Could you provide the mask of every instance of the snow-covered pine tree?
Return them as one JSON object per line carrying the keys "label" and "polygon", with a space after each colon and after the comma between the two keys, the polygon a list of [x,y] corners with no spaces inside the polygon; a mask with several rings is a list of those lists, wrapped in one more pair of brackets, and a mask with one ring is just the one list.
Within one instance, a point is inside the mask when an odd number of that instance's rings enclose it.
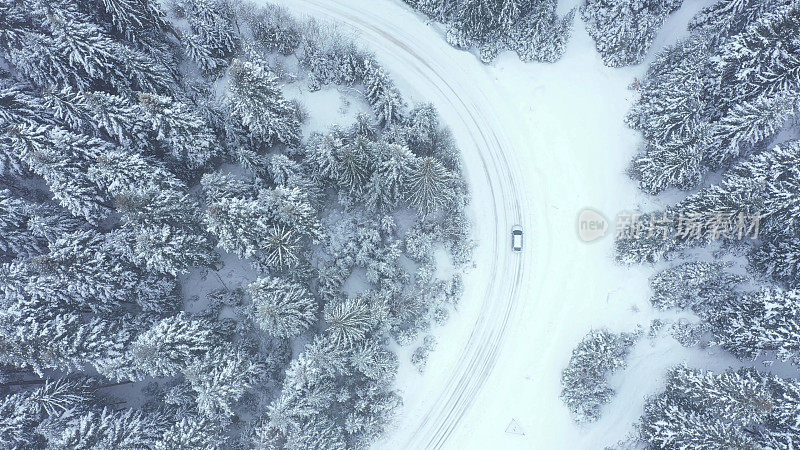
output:
{"label": "snow-covered pine tree", "polygon": [[630,127],[642,132],[647,143],[642,154],[638,155],[632,165],[633,176],[639,180],[640,188],[654,195],[672,186],[688,190],[697,185],[707,169],[703,166],[703,151],[706,147],[709,124],[714,118],[715,111],[710,103],[715,91],[713,80],[713,69],[710,60],[712,49],[708,40],[702,36],[693,36],[661,52],[648,69],[647,75],[638,88],[640,96],[629,112],[626,121]]}
{"label": "snow-covered pine tree", "polygon": [[257,200],[266,214],[266,218],[273,224],[289,228],[301,239],[310,240],[315,242],[320,240],[324,234],[316,210],[310,202],[307,194],[299,188],[287,188],[279,186],[273,189],[263,189],[259,192]]}
{"label": "snow-covered pine tree", "polygon": [[62,122],[76,132],[91,134],[102,139],[111,141],[123,146],[142,150],[148,144],[145,125],[141,117],[140,109],[123,96],[100,91],[88,92],[75,90],[67,85],[58,90],[46,90],[43,95],[44,105],[52,112],[56,119]]}
{"label": "snow-covered pine tree", "polygon": [[285,447],[294,449],[315,448],[326,450],[345,450],[347,446],[342,427],[334,423],[329,419],[323,417],[306,421],[300,424],[296,432],[288,434]]}
{"label": "snow-covered pine tree", "polygon": [[762,95],[774,95],[791,91],[797,91],[800,86],[800,45],[797,41],[797,36],[800,31],[800,5],[794,2],[762,16],[747,26],[741,33],[734,36],[719,49],[719,57],[716,61],[721,77],[720,83],[724,93],[723,100],[727,102],[739,102],[745,100],[753,100]]}
{"label": "snow-covered pine tree", "polygon": [[[677,223],[681,217],[730,218],[720,224],[719,229],[715,230],[704,222],[698,235],[678,236],[674,239],[658,239],[652,247],[646,247],[647,240],[627,239],[617,240],[618,258],[622,260],[659,261],[667,251],[682,247],[703,245],[711,240],[714,233],[719,237],[732,239],[753,238],[757,235],[771,236],[773,242],[783,236],[791,236],[797,233],[794,219],[800,212],[797,200],[800,186],[795,175],[797,168],[795,162],[800,151],[800,141],[789,141],[747,159],[730,169],[720,182],[703,189],[671,207],[665,214]],[[760,264],[759,267],[769,270],[771,266]]]}
{"label": "snow-covered pine tree", "polygon": [[144,189],[156,189],[168,191],[178,191],[186,189],[185,183],[163,167],[155,159],[142,156],[142,155],[125,151],[110,151],[98,156],[96,163],[88,170],[90,178],[113,196],[119,195],[127,190]]}
{"label": "snow-covered pine tree", "polygon": [[331,340],[338,345],[351,346],[365,338],[367,334],[376,324],[375,316],[369,303],[363,299],[353,298],[349,298],[334,302],[328,302],[325,306],[325,312],[324,317],[329,326],[328,330]]}
{"label": "snow-covered pine tree", "polygon": [[[0,127],[4,128],[13,125],[53,124],[53,113],[49,111],[43,99],[35,93],[34,88],[27,83],[20,82],[12,78],[9,73],[0,69]],[[18,172],[5,164],[0,167],[5,173]]]}
{"label": "snow-covered pine tree", "polygon": [[218,200],[207,208],[207,219],[209,230],[218,237],[220,246],[227,251],[236,253],[239,257],[254,258],[263,245],[263,236],[267,235],[268,225],[259,219],[261,215],[259,205],[256,201],[236,198]]}
{"label": "snow-covered pine tree", "polygon": [[261,249],[263,251],[257,261],[256,265],[262,265],[280,271],[286,269],[296,268],[302,260],[302,250],[301,241],[298,235],[289,226],[274,224],[268,227],[263,237],[263,245]]}
{"label": "snow-covered pine tree", "polygon": [[232,114],[254,135],[269,145],[278,144],[293,145],[299,142],[300,137],[299,123],[294,105],[284,97],[277,83],[277,78],[266,69],[257,63],[235,59],[230,66],[230,93],[228,104]]}
{"label": "snow-covered pine tree", "polygon": [[304,255],[303,244],[305,240],[318,238],[319,223],[312,208],[306,201],[300,191],[279,188],[271,191],[262,190],[257,199],[223,198],[209,205],[206,212],[209,231],[219,238],[219,244],[224,250],[235,253],[240,257],[251,258],[254,264],[281,269],[295,266]]}
{"label": "snow-covered pine tree", "polygon": [[641,63],[652,42],[668,15],[679,8],[683,0],[586,0],[580,10],[588,32],[595,42],[597,49],[606,65],[616,67]]}
{"label": "snow-covered pine tree", "polygon": [[366,198],[366,205],[370,210],[384,212],[393,210],[403,198],[403,194],[408,185],[407,181],[409,170],[416,159],[407,147],[395,144],[378,143],[375,147],[376,169],[367,185]]}
{"label": "snow-covered pine tree", "polygon": [[793,289],[800,288],[800,238],[795,234],[779,234],[765,238],[761,245],[749,255],[750,262],[756,270],[768,275],[773,279]]}
{"label": "snow-covered pine tree", "polygon": [[7,60],[18,70],[40,87],[59,86],[72,86],[82,90],[103,90],[114,92],[139,90],[152,91],[169,91],[174,78],[172,72],[149,54],[113,37],[99,25],[92,22],[92,18],[79,10],[69,2],[60,1],[47,3],[31,2],[19,12],[22,20],[35,26],[22,26],[17,38],[6,41]]}
{"label": "snow-covered pine tree", "polygon": [[296,52],[301,63],[310,71],[308,85],[311,90],[317,90],[323,86],[332,83],[351,86],[363,80],[366,61],[373,59],[373,57],[360,49],[330,25],[325,25],[310,19],[302,29],[303,38],[300,49]]}
{"label": "snow-covered pine tree", "polygon": [[159,140],[163,140],[167,145],[172,156],[191,169],[197,169],[203,167],[218,151],[218,145],[212,132],[203,119],[192,111],[189,106],[168,97],[143,93],[139,95],[139,103],[149,119],[153,130],[155,131]]}
{"label": "snow-covered pine tree", "polygon": [[64,235],[77,232],[86,229],[87,224],[83,219],[74,217],[70,215],[57,206],[50,204],[39,204],[28,222],[27,226],[35,236],[45,239],[48,244],[54,243]]}
{"label": "snow-covered pine tree", "polygon": [[564,17],[558,17],[556,13],[557,4],[555,0],[537,0],[530,3],[529,12],[521,16],[511,31],[509,37],[511,49],[517,53],[522,61],[555,62],[559,60],[566,49],[567,42],[571,36],[575,9],[570,10]]}
{"label": "snow-covered pine tree", "polygon": [[113,149],[112,145],[98,139],[76,134],[54,126],[14,126],[6,129],[11,151],[21,159],[30,171],[43,178],[55,199],[68,211],[73,215],[85,218],[89,223],[96,223],[104,219],[110,212],[108,196],[87,176],[87,171],[99,155]]}
{"label": "snow-covered pine tree", "polygon": [[94,380],[84,377],[74,377],[57,379],[28,380],[21,384],[37,386],[32,389],[23,389],[8,395],[0,400],[0,439],[5,445],[22,448],[45,447],[48,439],[60,434],[67,424],[82,412],[98,406],[99,400],[95,395],[97,384]]}
{"label": "snow-covered pine tree", "polygon": [[403,141],[416,156],[432,156],[437,158],[449,169],[460,168],[460,156],[450,131],[442,125],[436,109],[430,103],[415,106],[408,114],[402,130],[403,136]]}
{"label": "snow-covered pine tree", "polygon": [[388,390],[386,384],[377,383],[372,380],[366,380],[354,388],[353,400],[357,406],[354,411],[345,419],[344,424],[345,437],[348,443],[348,447],[359,447],[367,445],[379,439],[393,422],[398,407],[402,405],[402,400],[396,393]]}
{"label": "snow-covered pine tree", "polygon": [[733,105],[719,121],[711,126],[708,146],[704,157],[711,167],[718,167],[726,164],[757,149],[759,144],[767,142],[775,136],[795,117],[800,106],[800,95],[791,89],[774,95],[761,95],[750,101],[746,101]]}
{"label": "snow-covered pine tree", "polygon": [[200,182],[206,202],[211,203],[216,200],[228,198],[239,198],[254,199],[257,194],[256,183],[250,180],[238,177],[230,174],[219,172],[214,172],[203,175]]}
{"label": "snow-covered pine tree", "polygon": [[442,22],[446,22],[450,17],[451,19],[454,10],[459,3],[459,0],[403,0],[415,9],[421,12],[432,19]]}
{"label": "snow-covered pine tree", "polygon": [[37,308],[16,306],[0,314],[0,363],[33,370],[41,377],[49,370],[70,371],[91,366],[100,370],[123,356],[123,348],[129,337],[129,331],[108,320],[95,318],[87,321],[78,313],[53,313]]}
{"label": "snow-covered pine tree", "polygon": [[498,14],[498,7],[503,0],[464,0],[455,13],[453,25],[460,35],[467,40],[467,42],[473,41],[479,43],[499,36],[492,35],[499,32],[500,24],[501,20]]}
{"label": "snow-covered pine tree", "polygon": [[265,47],[269,51],[276,51],[283,55],[288,56],[294,53],[300,46],[302,39],[302,32],[301,25],[285,10],[275,5],[268,4],[263,8],[246,15],[244,18],[253,34],[254,40]]}
{"label": "snow-covered pine tree", "polygon": [[81,231],[63,235],[49,245],[49,252],[27,260],[17,260],[1,267],[6,275],[5,282],[0,287],[12,299],[21,300],[30,305],[46,306],[48,310],[67,311],[74,309],[79,311],[114,316],[129,308],[129,304],[148,303],[153,292],[165,295],[171,289],[156,278],[143,274],[110,251],[113,247],[106,237],[93,231]]}
{"label": "snow-covered pine tree", "polygon": [[249,356],[236,349],[219,345],[202,359],[195,360],[185,371],[184,375],[195,392],[197,408],[200,413],[218,422],[234,417],[236,404],[255,384],[265,371],[263,366],[253,361]]}
{"label": "snow-covered pine tree", "polygon": [[294,281],[273,277],[263,277],[250,284],[248,290],[252,299],[252,309],[255,322],[264,330],[275,336],[288,338],[295,337],[301,334],[315,322],[318,308],[316,301],[307,289]]}
{"label": "snow-covered pine tree", "polygon": [[334,186],[338,179],[338,166],[337,155],[342,147],[346,145],[346,138],[341,130],[334,126],[331,132],[323,135],[318,133],[313,134],[308,141],[305,154],[304,162],[309,168],[312,176],[323,183],[326,186]]}
{"label": "snow-covered pine tree", "polygon": [[230,155],[234,161],[242,166],[246,170],[255,176],[261,179],[268,179],[267,168],[269,159],[267,155],[261,154],[254,150],[248,146],[236,146],[230,151]]}
{"label": "snow-covered pine tree", "polygon": [[367,60],[364,65],[363,80],[366,92],[365,93],[366,98],[377,118],[379,124],[385,127],[393,124],[401,120],[403,116],[405,105],[403,100],[392,81],[382,68],[374,60]]}
{"label": "snow-covered pine tree", "polygon": [[3,188],[0,192],[0,261],[10,260],[19,257],[30,257],[43,252],[46,246],[46,241],[43,236],[35,234],[29,225],[34,220],[34,216],[42,209],[35,204],[12,195],[10,191]]}
{"label": "snow-covered pine tree", "polygon": [[126,39],[139,44],[152,42],[161,32],[171,31],[172,29],[158,3],[151,0],[93,0],[91,4],[96,5],[92,12],[97,16],[98,22],[105,23],[112,23],[118,32]]}
{"label": "snow-covered pine tree", "polygon": [[218,344],[218,339],[210,323],[201,319],[194,319],[182,312],[173,316],[163,319],[146,331],[137,336],[130,346],[131,364],[136,370],[154,377],[165,377],[177,375],[185,370],[195,359],[203,357]]}
{"label": "snow-covered pine tree", "polygon": [[202,416],[190,417],[183,417],[164,432],[160,440],[155,445],[155,450],[179,450],[202,449],[213,449],[223,447],[226,442],[226,437],[218,423]]}
{"label": "snow-covered pine tree", "polygon": [[369,339],[360,343],[355,347],[350,360],[354,368],[365,376],[375,381],[379,384],[387,386],[392,383],[398,368],[399,362],[396,354],[386,348],[379,340]]}
{"label": "snow-covered pine tree", "polygon": [[347,363],[347,353],[324,337],[316,337],[290,365],[286,372],[286,380],[278,398],[273,401],[268,409],[268,419],[257,433],[257,438],[263,439],[275,437],[279,440],[302,439],[302,427],[309,421],[324,420],[326,409],[334,403],[336,398],[336,385],[334,381],[337,376],[349,374]]}
{"label": "snow-covered pine tree", "polygon": [[58,448],[89,449],[94,448],[150,448],[156,445],[164,431],[163,420],[155,413],[147,414],[142,411],[133,409],[126,409],[115,411],[107,407],[99,411],[90,411],[71,420],[67,423],[60,435],[56,436],[48,442],[51,447]]}
{"label": "snow-covered pine tree", "polygon": [[[270,405],[269,418],[257,432],[255,442],[257,446],[282,445],[288,448],[306,448],[311,444],[314,448],[337,449],[362,447],[377,438],[393,416],[393,412],[399,404],[399,397],[388,389],[394,377],[394,361],[380,361],[385,351],[375,347],[377,341],[370,341],[360,348],[372,350],[362,355],[366,358],[378,358],[368,365],[386,364],[379,378],[368,377],[354,365],[349,352],[326,338],[316,338],[287,369],[287,380],[279,398]],[[360,405],[345,417],[338,415],[336,411],[344,401]],[[363,368],[363,362],[357,365]]]}
{"label": "snow-covered pine tree", "polygon": [[[649,69],[646,78],[639,88],[641,97],[628,115],[628,125],[643,132],[647,145],[643,154],[634,161],[633,171],[643,189],[654,194],[673,186],[683,189],[696,187],[706,172],[726,167],[740,157],[748,154],[773,137],[798,113],[798,90],[800,79],[797,75],[800,64],[795,36],[800,28],[800,7],[777,0],[756,5],[746,1],[734,2],[722,1],[700,16],[692,36],[658,56]],[[722,9],[728,17],[715,25],[709,11]],[[718,26],[735,34],[729,36],[715,35],[713,29]],[[767,3],[776,7],[775,11],[762,7]]]}
{"label": "snow-covered pine tree", "polygon": [[318,182],[312,179],[311,172],[303,163],[294,160],[285,155],[274,155],[269,159],[268,172],[273,182],[277,186],[293,189],[299,189],[306,193],[310,203],[316,207],[321,200],[322,192]]}
{"label": "snow-covered pine tree", "polygon": [[452,201],[453,190],[452,185],[453,177],[440,161],[433,157],[423,157],[415,160],[408,171],[405,195],[411,205],[416,207],[421,214],[425,215],[436,212]]}
{"label": "snow-covered pine tree", "polygon": [[800,31],[800,6],[795,4],[782,7],[760,17],[738,34],[734,36],[719,49],[719,55],[715,60],[720,77],[721,101],[723,113],[719,124],[713,129],[714,138],[710,143],[707,159],[713,169],[727,163],[741,155],[749,153],[756,144],[771,138],[781,130],[788,119],[796,116],[800,107],[800,75],[800,45],[795,37]]}
{"label": "snow-covered pine tree", "polygon": [[574,10],[560,19],[555,13],[557,4],[555,0],[404,0],[411,6],[433,19],[447,24],[447,39],[450,44],[463,49],[478,48],[481,61],[489,63],[501,51],[507,49],[516,51],[522,61],[540,61],[553,62],[559,59],[562,55],[571,32],[571,27]]}
{"label": "snow-covered pine tree", "polygon": [[435,350],[437,343],[435,337],[431,335],[426,335],[422,344],[415,349],[411,357],[411,362],[417,369],[421,373],[423,373],[427,364],[428,357],[431,351]]}
{"label": "snow-covered pine tree", "polygon": [[173,7],[188,24],[188,29],[181,40],[187,55],[205,74],[215,74],[220,70],[228,66],[228,61],[238,46],[240,38],[236,30],[236,18],[231,4],[223,0],[174,0]]}
{"label": "snow-covered pine tree", "polygon": [[773,11],[791,3],[793,0],[720,0],[702,10],[691,20],[688,28],[692,31],[699,31],[711,35],[716,43],[720,43],[726,40],[728,36],[740,33],[746,26],[762,16],[766,12]]}
{"label": "snow-covered pine tree", "polygon": [[362,191],[374,169],[373,162],[370,158],[372,151],[371,146],[375,144],[358,135],[353,141],[336,148],[334,156],[336,163],[333,173],[341,188],[357,195]]}
{"label": "snow-covered pine tree", "polygon": [[[771,236],[791,234],[797,231],[794,219],[800,212],[797,199],[800,194],[800,186],[795,175],[797,171],[796,161],[800,152],[800,141],[789,141],[754,156],[734,166],[719,183],[704,189],[680,202],[675,206],[675,210],[688,214],[704,214],[708,216],[724,215],[734,218],[758,216],[758,230],[760,234]],[[724,229],[728,236],[738,236],[736,229]],[[752,237],[756,230],[749,228],[742,233]],[[734,227],[739,222],[735,220],[728,228]]]}
{"label": "snow-covered pine tree", "polygon": [[198,203],[189,195],[183,182],[161,167],[137,154],[121,152],[110,152],[99,157],[95,166],[90,169],[90,176],[113,196],[117,211],[121,213],[123,225],[115,234],[124,253],[131,261],[158,273],[175,275],[186,272],[192,267],[212,265],[217,259],[212,238],[205,229]]}

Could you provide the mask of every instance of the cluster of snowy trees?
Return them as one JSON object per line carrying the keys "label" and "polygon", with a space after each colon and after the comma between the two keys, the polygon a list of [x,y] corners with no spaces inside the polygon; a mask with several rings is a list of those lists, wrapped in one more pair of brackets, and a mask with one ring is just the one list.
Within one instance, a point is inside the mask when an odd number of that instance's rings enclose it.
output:
{"label": "cluster of snowy trees", "polygon": [[800,429],[797,418],[800,407],[800,382],[793,378],[784,378],[750,369],[728,370],[717,373],[679,366],[669,372],[665,391],[649,399],[645,405],[640,427],[641,434],[649,448],[670,449],[715,448],[737,449],[762,448],[795,448],[800,442]]}
{"label": "cluster of snowy trees", "polygon": [[664,270],[651,278],[651,286],[654,294],[650,301],[658,309],[684,308],[693,311],[705,324],[705,329],[710,333],[708,344],[721,346],[735,356],[745,360],[771,358],[800,364],[800,298],[800,292],[777,286],[764,286],[757,289],[747,289],[749,278],[730,272],[731,265],[726,263],[690,261]]}
{"label": "cluster of snowy trees", "polygon": [[589,332],[573,350],[572,355],[567,366],[562,373],[561,382],[562,386],[561,399],[569,409],[577,423],[585,423],[595,421],[601,416],[601,407],[610,401],[614,395],[614,390],[608,385],[607,378],[614,372],[625,367],[625,359],[638,337],[638,333],[615,333],[602,329]]}
{"label": "cluster of snowy trees", "polygon": [[670,13],[679,9],[684,0],[586,0],[580,9],[581,18],[585,23],[587,31],[594,41],[598,52],[607,66],[617,67],[635,64],[642,62],[657,33]]}
{"label": "cluster of snowy trees", "polygon": [[[432,105],[407,106],[390,78],[371,55],[317,22],[298,22],[281,9],[220,0],[118,1],[0,0],[0,272],[0,448],[365,448],[384,431],[401,399],[392,387],[399,360],[388,348],[391,339],[404,345],[419,342],[430,325],[443,321],[462,290],[460,277],[438,279],[433,252],[443,250],[457,266],[470,260],[469,231],[464,211],[467,197],[458,151]],[[305,107],[284,93],[291,82],[311,90],[337,85],[349,86],[372,111],[324,134],[304,135]],[[223,284],[212,292],[197,282],[216,278]]]}
{"label": "cluster of snowy trees", "polygon": [[[640,90],[641,96],[629,115],[630,124],[643,132],[646,142],[644,152],[634,160],[633,171],[645,191],[655,193],[673,187],[689,190],[698,187],[711,169],[722,173],[720,180],[694,192],[666,210],[674,230],[680,217],[716,218],[758,217],[758,240],[747,240],[749,264],[756,272],[790,288],[797,287],[800,271],[796,222],[798,189],[795,181],[800,142],[792,140],[800,98],[800,49],[796,37],[800,28],[800,7],[795,3],[782,6],[768,1],[722,2],[702,12],[691,24],[694,31],[687,40],[664,51],[652,65]],[[707,244],[713,239],[708,233],[681,237],[671,233],[675,239],[624,239],[618,242],[619,257],[626,262],[657,261],[675,256],[685,249]],[[728,245],[739,238],[729,227],[716,234]]]}
{"label": "cluster of snowy trees", "polygon": [[[648,400],[640,426],[642,440],[652,448],[794,448],[800,441],[797,419],[798,378],[783,379],[761,370],[777,360],[791,367],[800,363],[800,243],[798,239],[800,147],[797,122],[800,92],[800,3],[788,0],[722,0],[702,10],[690,23],[691,35],[658,55],[638,89],[640,96],[627,118],[630,125],[644,134],[645,146],[631,168],[643,191],[654,194],[677,189],[691,192],[668,208],[645,215],[645,219],[667,217],[668,233],[662,236],[628,237],[616,241],[617,258],[626,263],[677,261],[651,278],[652,304],[659,309],[685,309],[697,316],[696,330],[699,338],[687,343],[718,346],[739,359],[744,369],[711,373],[680,367],[669,373],[666,390]],[[675,232],[686,217],[699,218],[703,227],[715,227],[715,218],[734,218],[715,230],[705,229],[687,236]],[[737,217],[758,217],[756,238],[741,238],[734,229]]]}
{"label": "cluster of snowy trees", "polygon": [[627,120],[631,127],[642,132],[646,141],[644,151],[635,160],[633,170],[643,190],[654,194],[670,188],[689,190],[697,187],[708,172],[727,168],[733,162],[760,152],[796,115],[800,79],[797,74],[800,63],[800,48],[796,38],[800,24],[797,4],[788,0],[753,0],[730,2],[720,2],[704,10],[690,22],[691,35],[658,55],[638,89],[640,97],[630,112]]}
{"label": "cluster of snowy trees", "polygon": [[[482,62],[490,62],[501,52],[507,50],[516,52],[522,61],[555,62],[561,58],[571,34],[574,9],[561,18],[556,14],[557,0],[403,0],[408,4],[431,19],[447,25],[446,38],[455,47],[476,51]],[[683,0],[585,0],[580,9],[581,17],[605,64],[614,67],[636,64],[642,62],[657,33],[668,16],[680,7]]]}
{"label": "cluster of snowy trees", "polygon": [[553,62],[559,60],[564,51],[571,32],[574,10],[559,18],[556,13],[557,0],[404,0],[410,5],[432,19],[447,24],[447,41],[458,48],[476,49],[482,61],[491,62],[501,51],[508,50],[516,52],[523,61]]}

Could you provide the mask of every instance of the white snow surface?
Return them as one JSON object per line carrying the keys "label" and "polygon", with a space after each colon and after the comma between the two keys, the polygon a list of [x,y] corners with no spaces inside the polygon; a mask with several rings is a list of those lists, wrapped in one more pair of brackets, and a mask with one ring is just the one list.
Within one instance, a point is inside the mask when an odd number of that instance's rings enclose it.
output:
{"label": "white snow surface", "polygon": [[[725,355],[686,349],[670,338],[644,339],[632,351],[628,368],[609,379],[618,394],[598,423],[576,427],[560,399],[560,376],[574,347],[591,328],[607,327],[613,331],[632,331],[660,315],[650,307],[647,279],[655,268],[617,266],[612,259],[613,221],[618,211],[656,207],[653,198],[642,194],[624,172],[642,139],[622,122],[636,94],[627,87],[643,75],[655,52],[683,36],[690,17],[711,1],[688,1],[663,26],[644,64],[621,69],[605,67],[578,17],[565,56],[555,64],[521,63],[515,54],[505,52],[491,65],[481,64],[473,54],[452,48],[445,42],[440,25],[432,24],[398,0],[278,0],[293,12],[339,23],[376,55],[409,101],[433,103],[452,130],[462,152],[472,197],[471,216],[476,241],[475,268],[465,276],[466,293],[446,325],[434,331],[439,343],[421,376],[407,360],[412,348],[402,350],[398,384],[405,402],[394,428],[374,448],[410,449],[433,448],[471,449],[496,448],[579,449],[602,448],[624,439],[641,412],[645,397],[660,390],[666,369],[682,362],[701,368],[722,368],[735,362]],[[611,223],[610,235],[588,245],[577,238],[576,221],[579,211],[587,206],[604,213]],[[526,232],[524,252],[515,255],[510,248],[510,227],[520,223]],[[560,15],[579,4],[577,0],[560,1]]]}

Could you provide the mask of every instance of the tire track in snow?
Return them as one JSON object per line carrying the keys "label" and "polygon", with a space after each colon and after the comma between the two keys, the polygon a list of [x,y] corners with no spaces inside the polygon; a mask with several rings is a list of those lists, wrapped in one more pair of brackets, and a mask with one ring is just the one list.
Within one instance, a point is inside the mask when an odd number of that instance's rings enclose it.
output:
{"label": "tire track in snow", "polygon": [[[422,417],[406,417],[406,425],[416,428],[407,442],[390,442],[391,446],[399,448],[440,448],[444,446],[475,399],[495,365],[508,324],[518,306],[524,271],[522,255],[515,255],[510,252],[509,237],[511,225],[527,223],[521,196],[522,189],[518,169],[509,159],[513,157],[513,150],[492,112],[492,102],[460,71],[458,62],[439,59],[415,48],[419,38],[404,33],[384,16],[372,15],[343,0],[294,0],[304,5],[316,17],[325,17],[356,30],[381,59],[389,57],[402,60],[405,70],[412,70],[435,90],[437,107],[446,104],[458,117],[469,136],[455,135],[465,159],[479,158],[482,168],[483,184],[490,192],[491,205],[471,205],[472,209],[491,207],[493,231],[490,235],[480,237],[491,250],[491,261],[481,261],[489,265],[489,276],[479,313],[457,363],[435,400]],[[404,74],[393,71],[393,78],[401,78]],[[475,183],[470,183],[474,198]],[[465,145],[464,139],[469,138],[471,145]],[[454,124],[448,121],[447,125],[453,128]]]}

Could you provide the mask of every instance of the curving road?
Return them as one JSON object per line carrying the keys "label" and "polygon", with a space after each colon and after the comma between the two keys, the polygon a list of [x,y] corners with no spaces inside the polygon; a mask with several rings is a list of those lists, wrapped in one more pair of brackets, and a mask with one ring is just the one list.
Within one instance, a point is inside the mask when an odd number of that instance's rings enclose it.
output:
{"label": "curving road", "polygon": [[385,14],[374,14],[345,0],[300,0],[286,6],[307,11],[317,18],[328,18],[355,30],[363,42],[372,49],[401,85],[402,91],[407,92],[405,84],[422,95],[422,100],[434,103],[452,130],[464,155],[466,170],[473,196],[473,216],[480,242],[476,255],[480,282],[467,282],[469,301],[479,300],[479,309],[465,341],[460,343],[457,360],[437,392],[431,392],[427,407],[403,418],[401,426],[404,430],[388,446],[405,449],[442,448],[456,429],[495,366],[510,321],[519,303],[526,256],[511,253],[509,241],[510,228],[515,224],[528,225],[526,204],[523,198],[522,175],[514,159],[513,147],[499,120],[498,108],[502,108],[502,94],[473,88],[477,81],[482,86],[491,86],[491,80],[475,80],[475,74],[459,71],[458,67],[474,57],[442,45],[433,47],[419,35],[410,35],[407,26],[400,26]]}

